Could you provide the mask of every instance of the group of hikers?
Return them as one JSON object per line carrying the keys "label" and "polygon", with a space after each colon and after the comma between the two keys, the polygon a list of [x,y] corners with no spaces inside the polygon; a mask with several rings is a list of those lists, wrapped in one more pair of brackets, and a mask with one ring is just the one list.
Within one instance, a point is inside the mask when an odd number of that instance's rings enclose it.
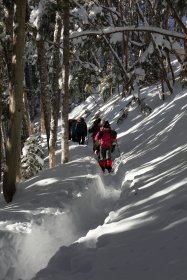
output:
{"label": "group of hikers", "polygon": [[83,117],[81,117],[77,119],[70,119],[69,122],[69,140],[72,140],[74,142],[78,142],[80,146],[85,144],[85,139],[87,135],[87,125]]}
{"label": "group of hikers", "polygon": [[99,164],[103,172],[107,171],[106,170],[110,173],[112,170],[112,159],[111,154],[114,152],[117,141],[117,134],[115,130],[112,130],[108,121],[102,121],[101,118],[97,118],[89,129],[87,129],[87,125],[84,119],[85,118],[80,117],[77,121],[76,119],[69,120],[69,140],[80,143],[78,144],[80,145],[84,145],[85,143],[85,139],[87,135],[87,131],[91,135],[93,143],[93,151],[98,157]]}

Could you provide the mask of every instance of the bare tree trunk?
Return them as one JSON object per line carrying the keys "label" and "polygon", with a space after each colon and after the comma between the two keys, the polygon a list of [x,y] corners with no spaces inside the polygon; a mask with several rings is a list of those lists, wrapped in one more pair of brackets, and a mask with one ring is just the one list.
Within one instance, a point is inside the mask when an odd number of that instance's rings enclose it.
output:
{"label": "bare tree trunk", "polygon": [[[1,96],[2,92],[0,87],[0,92],[1,90],[0,95],[0,182],[1,184],[2,175],[2,152],[3,150],[2,141],[3,143],[2,138],[2,123],[1,119],[2,113],[1,107],[2,109],[2,94]],[[1,192],[1,185],[0,186],[0,194]],[[1,55],[0,58],[1,60]]]}
{"label": "bare tree trunk", "polygon": [[60,16],[57,12],[56,18],[56,22],[54,36],[54,43],[53,64],[53,71],[52,92],[52,97],[51,116],[50,135],[50,139],[49,146],[50,144],[49,155],[49,165],[51,168],[56,166],[56,158],[55,154],[56,150],[57,134],[58,123],[60,104],[60,98],[59,81],[58,83],[60,68],[60,51],[59,46],[61,35],[62,25],[62,21]]}
{"label": "bare tree trunk", "polygon": [[30,118],[28,104],[27,95],[27,91],[24,87],[23,98],[23,130],[22,128],[23,134],[23,142],[25,142],[25,141],[32,133]]}
{"label": "bare tree trunk", "polygon": [[[2,128],[2,100],[3,82],[3,47],[0,40],[0,183],[1,181],[1,171],[2,153]],[[4,18],[3,7],[3,2],[4,1],[0,0],[0,18],[2,19]],[[3,34],[4,30],[3,31],[3,26],[1,23],[0,28],[0,37],[3,38]],[[1,191],[1,186],[0,188],[0,193]]]}
{"label": "bare tree trunk", "polygon": [[172,67],[171,62],[169,51],[166,51],[167,63],[168,61],[169,68],[171,72],[173,84],[174,86],[175,81],[175,77],[174,72]]}
{"label": "bare tree trunk", "polygon": [[14,10],[14,6],[13,2],[10,2],[7,11],[5,18],[6,30],[7,39],[6,42],[5,54],[6,62],[8,70],[9,86],[9,90],[11,90],[12,84],[11,86],[12,76],[12,61],[13,43],[13,22]]}
{"label": "bare tree trunk", "polygon": [[69,149],[68,142],[69,138],[68,125],[69,102],[69,0],[63,0],[62,5],[63,3],[63,22],[64,26],[63,39],[63,63],[64,71],[63,82],[62,111],[62,145],[61,143],[62,151],[62,155],[61,162],[64,163],[68,162],[69,158]]}
{"label": "bare tree trunk", "polygon": [[1,151],[1,157],[5,158],[6,151],[7,149],[6,134],[6,130],[4,122],[2,120],[1,127],[1,134],[2,138],[1,142],[2,140],[1,145],[2,145],[1,148],[2,148]]}
{"label": "bare tree trunk", "polygon": [[[2,154],[2,149],[3,151],[2,146],[2,128],[1,130],[2,126],[2,84],[1,69],[0,72],[0,183],[1,181],[1,170]],[[0,62],[2,57],[1,54],[1,50],[0,52]],[[0,64],[0,70],[1,68],[1,62]],[[0,193],[1,191],[1,186],[0,188]]]}
{"label": "bare tree trunk", "polygon": [[37,41],[38,59],[38,67],[40,80],[41,100],[41,126],[41,133],[43,133],[43,123],[44,125],[47,138],[48,150],[49,148],[50,128],[50,114],[51,116],[50,107],[49,87],[48,70],[45,52],[45,44],[43,39],[42,38]]}
{"label": "bare tree trunk", "polygon": [[43,136],[46,132],[45,127],[44,109],[43,111],[43,108],[41,100],[40,103],[40,132]]}
{"label": "bare tree trunk", "polygon": [[29,110],[31,122],[33,122],[36,112],[36,100],[40,98],[38,98],[39,93],[37,91],[38,82],[36,74],[37,70],[37,65],[33,65],[30,63],[26,63],[25,72],[26,87],[28,88],[29,92]]}
{"label": "bare tree trunk", "polygon": [[3,191],[4,197],[7,203],[11,202],[14,194],[16,190],[16,176],[19,172],[20,153],[21,143],[22,104],[23,100],[23,89],[24,67],[24,62],[23,58],[25,41],[25,24],[26,4],[26,0],[15,0],[14,4],[15,8],[15,22],[13,46],[12,68],[13,70],[12,85],[12,89],[10,92],[10,125],[7,143],[6,160],[6,168],[4,173],[3,182]]}

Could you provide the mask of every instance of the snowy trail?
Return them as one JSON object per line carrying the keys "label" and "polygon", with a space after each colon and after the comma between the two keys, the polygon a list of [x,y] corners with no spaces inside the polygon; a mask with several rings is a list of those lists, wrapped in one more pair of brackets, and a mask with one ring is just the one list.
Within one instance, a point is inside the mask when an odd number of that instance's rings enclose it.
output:
{"label": "snowy trail", "polygon": [[[145,89],[145,97],[151,97],[154,110],[150,116],[144,118],[138,114],[137,110],[131,111],[131,116],[117,129],[120,153],[116,150],[117,155],[114,166],[117,175],[104,177],[100,172],[99,166],[91,151],[91,145],[81,147],[73,143],[70,147],[70,162],[64,165],[59,165],[53,169],[43,171],[37,176],[20,185],[14,199],[13,203],[6,205],[0,196],[0,280],[104,280],[124,280],[124,274],[126,279],[165,280],[187,280],[186,261],[187,203],[186,185],[187,181],[187,135],[186,131],[187,113],[187,91],[176,90],[177,95],[167,96],[165,102],[152,98],[159,93],[154,87]],[[120,100],[118,106],[111,102],[114,110],[109,113],[109,104],[102,108],[102,117],[111,121],[114,126],[120,108],[124,106],[124,100]],[[57,162],[60,162],[60,147],[57,152]]]}
{"label": "snowy trail", "polygon": [[[108,213],[112,208],[119,196],[119,192],[111,187],[114,183],[110,178],[105,178],[102,174],[98,174],[99,169],[97,161],[90,155],[90,151],[88,147],[80,147],[76,146],[76,159],[72,155],[70,163],[65,166],[60,166],[53,170],[46,170],[38,177],[29,181],[25,184],[23,189],[18,189],[13,203],[6,206],[2,200],[1,205],[5,205],[0,210],[1,220],[0,229],[6,231],[0,243],[0,267],[3,267],[3,271],[1,271],[0,280],[29,280],[40,270],[45,267],[50,259],[58,250],[62,246],[68,246],[84,235],[90,230],[102,224]],[[57,201],[56,208],[50,206],[51,195]],[[71,174],[71,166],[73,167],[77,164],[77,174]],[[82,149],[85,149],[85,154],[83,158],[77,156],[78,152],[82,153]],[[30,200],[30,193],[35,188],[35,197]],[[9,217],[9,220],[3,220],[3,211]],[[59,204],[59,192],[62,196],[61,204]],[[14,213],[14,218],[13,220],[10,213]],[[41,188],[43,188],[43,194],[41,198]],[[3,253],[6,246],[6,254]],[[20,219],[25,212],[24,218]],[[58,176],[54,176],[55,171]],[[50,180],[50,171],[52,174]],[[62,174],[60,178],[59,174]]]}

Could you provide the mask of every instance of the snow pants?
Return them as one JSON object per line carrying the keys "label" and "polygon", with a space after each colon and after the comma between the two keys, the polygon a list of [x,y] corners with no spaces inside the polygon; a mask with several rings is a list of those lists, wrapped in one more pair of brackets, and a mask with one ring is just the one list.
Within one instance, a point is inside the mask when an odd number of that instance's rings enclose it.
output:
{"label": "snow pants", "polygon": [[99,160],[99,164],[102,170],[105,171],[106,168],[109,172],[112,170],[111,150],[111,148],[100,148]]}
{"label": "snow pants", "polygon": [[79,145],[84,145],[85,143],[85,134],[81,134],[77,133],[77,138]]}

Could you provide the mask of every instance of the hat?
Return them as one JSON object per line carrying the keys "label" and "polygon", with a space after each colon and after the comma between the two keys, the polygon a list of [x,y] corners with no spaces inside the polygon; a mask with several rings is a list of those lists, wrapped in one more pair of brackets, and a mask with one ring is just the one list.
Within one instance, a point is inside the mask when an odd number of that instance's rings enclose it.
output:
{"label": "hat", "polygon": [[108,121],[106,121],[103,123],[103,127],[106,128],[110,128],[110,125]]}

